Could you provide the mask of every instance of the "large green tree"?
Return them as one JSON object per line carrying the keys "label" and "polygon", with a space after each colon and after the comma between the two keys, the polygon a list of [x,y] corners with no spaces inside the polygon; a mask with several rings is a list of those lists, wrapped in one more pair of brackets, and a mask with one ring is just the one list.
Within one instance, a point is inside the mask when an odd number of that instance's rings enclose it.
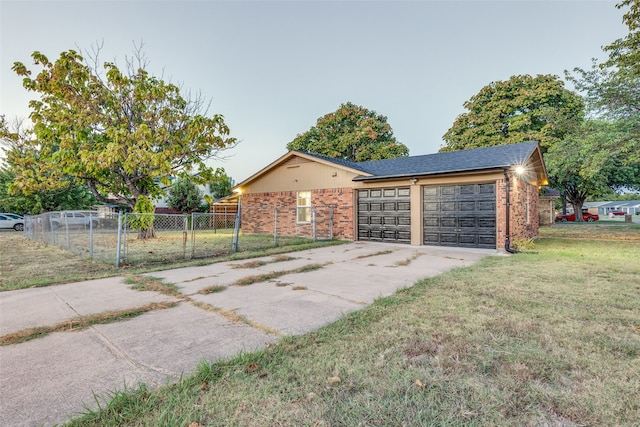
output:
{"label": "large green tree", "polygon": [[[4,164],[0,158],[0,212],[11,212],[21,214],[39,214],[46,211],[91,209],[98,201],[86,187],[75,185],[71,182],[66,186],[56,190],[31,192],[25,194],[20,191],[11,191],[10,189],[17,178],[9,165]],[[12,122],[7,122],[4,116],[0,116],[0,149],[5,153],[12,150],[31,137],[31,132],[24,124],[23,120],[16,120]]]}
{"label": "large green tree", "polygon": [[595,59],[590,70],[575,68],[573,73],[565,72],[566,76],[585,97],[590,116],[603,118],[612,121],[621,121],[627,123],[620,125],[628,127],[629,132],[618,141],[617,147],[630,153],[635,152],[636,156],[631,156],[629,160],[635,162],[640,161],[640,24],[640,2],[636,0],[625,0],[615,6],[620,9],[630,7],[623,16],[623,22],[629,29],[629,34],[623,38],[617,40],[603,49],[609,56],[605,62],[599,64]]}
{"label": "large green tree", "polygon": [[451,151],[522,142],[534,140],[539,142],[543,151],[562,140],[568,132],[582,120],[584,109],[584,103],[580,96],[566,89],[562,80],[552,75],[516,75],[505,81],[493,82],[484,87],[475,95],[463,104],[467,111],[456,118],[452,126],[443,137],[445,144],[440,151]]}
{"label": "large green tree", "polygon": [[363,161],[393,158],[408,156],[409,150],[405,145],[397,141],[389,124],[386,117],[364,107],[348,102],[339,107],[335,112],[329,113],[318,119],[316,125],[310,128],[307,132],[297,135],[295,139],[287,144],[287,149],[313,153],[352,161]]}
{"label": "large green tree", "polygon": [[13,194],[9,191],[9,187],[15,181],[15,175],[8,169],[0,169],[0,212],[11,212],[19,214],[38,214],[49,211],[72,210],[89,210],[98,202],[90,191],[85,187],[72,185],[64,189],[46,192],[33,192],[27,195],[21,193]]}
{"label": "large green tree", "polygon": [[236,143],[221,115],[207,116],[202,98],[185,99],[176,85],[150,75],[146,68],[147,62],[139,49],[122,70],[112,61],[98,67],[98,53],[87,62],[78,52],[69,49],[54,62],[38,51],[32,54],[33,62],[41,70],[35,75],[22,63],[16,62],[12,69],[23,78],[24,87],[38,95],[30,104],[34,138],[24,141],[8,152],[7,160],[16,176],[13,188],[24,193],[65,188],[72,184],[87,186],[100,202],[128,205],[133,211],[139,211],[138,201],[142,196],[145,200],[163,196],[170,177],[191,176],[200,184],[211,180],[213,169],[205,163]]}
{"label": "large green tree", "polygon": [[[636,0],[624,0],[615,6],[619,9],[628,8],[622,19],[629,29],[628,35],[603,48],[610,57],[601,64],[594,60],[591,70],[574,69],[574,73],[565,72],[566,76],[585,97],[589,120],[563,145],[547,157],[552,182],[563,189],[569,202],[576,201],[580,207],[586,196],[597,196],[605,189],[640,189],[640,2]],[[579,159],[563,153],[580,152]]]}
{"label": "large green tree", "polygon": [[231,190],[233,186],[233,180],[226,172],[224,168],[217,168],[214,174],[213,178],[209,184],[209,189],[214,201],[231,195]]}
{"label": "large green tree", "polygon": [[173,183],[168,192],[168,200],[167,200],[169,207],[184,213],[191,213],[198,210],[202,204],[203,196],[202,192],[192,180],[182,178],[184,179],[179,179]]}

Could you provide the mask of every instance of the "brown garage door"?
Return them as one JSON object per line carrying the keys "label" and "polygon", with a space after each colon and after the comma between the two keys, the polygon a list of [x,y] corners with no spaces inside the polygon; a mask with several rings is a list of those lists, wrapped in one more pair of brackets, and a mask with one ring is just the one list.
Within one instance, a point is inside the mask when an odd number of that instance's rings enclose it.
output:
{"label": "brown garage door", "polygon": [[459,246],[463,247],[496,248],[496,183],[486,183],[484,184],[452,185],[446,186],[423,186],[423,203],[424,245]]}
{"label": "brown garage door", "polygon": [[411,239],[410,226],[410,190],[407,186],[400,188],[391,188],[360,190],[358,192],[358,240],[384,241],[400,243],[410,243]]}

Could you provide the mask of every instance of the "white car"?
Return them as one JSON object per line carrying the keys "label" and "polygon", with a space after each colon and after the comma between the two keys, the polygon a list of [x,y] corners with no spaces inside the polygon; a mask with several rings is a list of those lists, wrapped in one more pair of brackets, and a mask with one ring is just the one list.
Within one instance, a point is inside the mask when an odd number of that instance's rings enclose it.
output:
{"label": "white car", "polygon": [[[0,214],[0,229],[13,229],[16,231],[24,231],[24,221],[19,215],[11,214]],[[14,218],[14,216],[18,217],[20,218]]]}
{"label": "white car", "polygon": [[62,212],[59,216],[51,218],[54,227],[63,227],[67,226],[72,227],[89,227],[90,221],[95,228],[99,221],[98,216],[90,216],[84,213],[78,212]]}

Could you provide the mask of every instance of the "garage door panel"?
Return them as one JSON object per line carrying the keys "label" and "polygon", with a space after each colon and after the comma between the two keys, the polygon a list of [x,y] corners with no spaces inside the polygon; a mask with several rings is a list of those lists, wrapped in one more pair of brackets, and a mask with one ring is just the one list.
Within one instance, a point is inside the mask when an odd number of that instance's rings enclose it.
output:
{"label": "garage door panel", "polygon": [[379,216],[373,216],[369,217],[369,224],[376,225],[382,225],[383,221],[383,217]]}
{"label": "garage door panel", "polygon": [[437,202],[424,202],[423,206],[423,210],[426,212],[439,212],[439,208],[440,204]]}
{"label": "garage door panel", "polygon": [[459,227],[465,228],[476,228],[478,227],[478,223],[477,218],[473,217],[461,217],[458,219],[458,223]]}
{"label": "garage door panel", "polygon": [[424,225],[426,228],[435,227],[439,227],[440,225],[440,218],[438,217],[425,217],[424,220]]}
{"label": "garage door panel", "polygon": [[457,211],[457,203],[454,201],[445,201],[440,203],[440,211],[448,211],[450,212]]}
{"label": "garage door panel", "polygon": [[495,183],[487,183],[483,184],[474,184],[439,186],[423,186],[423,223],[424,229],[423,240],[424,244],[473,247],[488,247],[495,248],[496,242],[496,208]]}
{"label": "garage door panel", "polygon": [[411,224],[410,217],[398,217],[397,220],[399,221],[396,223],[400,226],[405,226],[410,227],[410,222]]}
{"label": "garage door panel", "polygon": [[477,243],[477,234],[470,234],[460,233],[459,238],[459,244],[462,245],[474,245],[474,247]]}
{"label": "garage door panel", "polygon": [[495,215],[495,200],[491,201],[479,201],[478,204],[478,210],[480,211],[484,211],[493,212]]}
{"label": "garage door panel", "polygon": [[385,241],[405,243],[410,243],[410,227],[411,223],[410,214],[410,188],[394,188],[358,190],[358,240],[366,240]]}
{"label": "garage door panel", "polygon": [[440,227],[448,227],[455,228],[457,225],[457,218],[453,217],[441,217],[440,220]]}
{"label": "garage door panel", "polygon": [[397,225],[397,222],[396,217],[392,217],[386,216],[383,219],[383,224],[386,226],[393,226]]}
{"label": "garage door panel", "polygon": [[459,210],[464,211],[473,211],[477,210],[476,206],[476,202],[473,200],[469,201],[461,201],[459,204]]}
{"label": "garage door panel", "polygon": [[386,212],[395,212],[396,210],[396,203],[394,202],[384,202],[383,205],[383,210]]}
{"label": "garage door panel", "polygon": [[495,230],[496,224],[496,218],[494,217],[490,218],[486,218],[482,217],[484,218],[478,218],[478,227],[483,228],[491,229]]}
{"label": "garage door panel", "polygon": [[456,187],[454,186],[442,186],[444,187],[440,187],[440,191],[439,192],[440,196],[444,197],[449,196],[455,196],[456,192]]}
{"label": "garage door panel", "polygon": [[481,246],[486,246],[494,248],[496,247],[496,238],[495,234],[490,234],[488,235],[479,235],[478,245]]}
{"label": "garage door panel", "polygon": [[397,202],[397,210],[399,211],[410,212],[410,202]]}
{"label": "garage door panel", "polygon": [[491,197],[495,196],[495,185],[496,184],[493,183],[489,184],[478,184],[478,189],[480,194],[486,194],[491,196]]}
{"label": "garage door panel", "polygon": [[428,196],[434,197],[432,196],[436,196],[440,193],[438,191],[439,187],[435,186],[427,186],[423,187],[423,194],[425,197],[426,198]]}
{"label": "garage door panel", "polygon": [[457,245],[458,243],[458,234],[456,233],[440,233],[440,239],[439,239],[441,244]]}

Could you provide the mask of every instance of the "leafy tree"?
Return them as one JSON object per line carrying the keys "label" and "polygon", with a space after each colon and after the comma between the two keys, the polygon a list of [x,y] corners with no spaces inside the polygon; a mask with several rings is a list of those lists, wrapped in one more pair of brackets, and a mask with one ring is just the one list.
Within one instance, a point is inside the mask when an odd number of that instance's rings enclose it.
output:
{"label": "leafy tree", "polygon": [[619,122],[612,122],[604,120],[590,120],[584,122],[578,130],[550,148],[545,157],[545,162],[548,168],[550,181],[555,187],[563,190],[563,194],[567,201],[573,205],[577,221],[582,221],[582,207],[587,197],[597,197],[624,188],[628,190],[640,190],[640,163],[632,163],[628,162],[629,153],[619,150],[619,142],[629,131]]}
{"label": "leafy tree", "polygon": [[573,74],[565,72],[567,79],[573,83],[577,90],[585,94],[590,115],[614,121],[625,122],[618,125],[628,127],[628,132],[622,135],[615,146],[617,150],[629,152],[628,163],[635,163],[640,162],[640,89],[640,32],[640,2],[636,0],[625,0],[615,6],[620,9],[628,6],[629,10],[623,15],[623,22],[629,27],[629,34],[625,37],[617,40],[605,47],[604,51],[609,53],[609,59],[600,65],[594,58],[591,70],[575,68]]}
{"label": "leafy tree", "polygon": [[307,132],[297,135],[295,139],[287,144],[287,149],[318,154],[353,161],[363,161],[393,158],[408,156],[409,150],[405,145],[397,141],[389,124],[386,117],[378,114],[372,110],[348,102],[341,105],[337,110],[318,119],[316,125],[310,128]]}
{"label": "leafy tree", "polygon": [[209,184],[209,189],[211,193],[214,200],[220,199],[231,195],[231,190],[233,186],[233,179],[227,175],[224,168],[217,168],[215,172],[212,180]]}
{"label": "leafy tree", "polygon": [[[581,206],[580,199],[584,200],[584,196],[598,197],[604,191],[638,189],[640,184],[640,81],[640,2],[636,0],[624,0],[615,6],[620,9],[630,7],[623,17],[623,22],[629,27],[629,34],[605,47],[604,51],[609,53],[609,59],[600,65],[595,59],[590,70],[574,69],[574,74],[565,71],[566,78],[573,83],[577,90],[585,94],[586,104],[592,122],[585,124],[573,139],[580,138],[582,142],[582,157],[579,164],[560,164],[562,152],[556,153],[547,160],[561,169],[549,168],[553,175],[553,181],[560,183],[566,182],[571,186],[566,190],[567,198],[574,197]],[[570,188],[578,184],[582,185],[580,193]],[[572,166],[574,177],[569,179]],[[567,144],[577,143],[571,139]],[[568,168],[565,172],[562,167]]]}
{"label": "leafy tree", "polygon": [[640,2],[637,0],[623,0],[615,6],[619,9],[629,6],[629,10],[623,15],[623,22],[629,29],[629,34],[623,38],[615,41],[603,49],[609,53],[609,59],[604,65],[607,67],[616,67],[618,72],[622,74],[629,74],[635,76],[636,78],[640,77]]}
{"label": "leafy tree", "polygon": [[[27,194],[20,192],[11,192],[10,187],[16,179],[15,173],[8,166],[0,164],[0,212],[12,212],[20,214],[39,214],[46,211],[89,209],[98,202],[86,187],[71,184],[66,188],[59,190],[34,192]],[[0,116],[0,128],[1,150],[14,150],[14,141],[22,141],[29,138],[30,134],[29,130],[24,127],[22,120],[17,120],[12,123],[8,123],[3,116]]]}
{"label": "leafy tree", "polygon": [[468,111],[458,116],[451,127],[443,137],[446,145],[439,151],[451,151],[514,143],[533,140],[540,142],[543,152],[564,138],[567,133],[583,119],[584,103],[578,95],[565,88],[563,83],[557,76],[549,75],[517,75],[506,81],[492,82],[463,104]]}
{"label": "leafy tree", "polygon": [[203,196],[201,191],[193,181],[188,179],[179,179],[170,187],[168,194],[168,206],[183,213],[191,213],[200,209]]}
{"label": "leafy tree", "polygon": [[153,214],[155,209],[152,200],[148,197],[144,195],[140,195],[137,199],[137,201],[133,209],[133,215],[127,217],[128,219],[128,225],[133,229],[138,229],[138,239],[145,239],[155,237],[155,232],[153,226],[155,218]]}
{"label": "leafy tree", "polygon": [[93,195],[86,187],[78,186],[71,186],[62,190],[47,192],[37,192],[26,195],[20,193],[14,194],[10,193],[9,188],[11,184],[15,179],[15,175],[8,169],[0,169],[0,212],[11,212],[21,214],[38,214],[49,211],[72,210],[86,210],[90,209],[97,204],[97,200]]}
{"label": "leafy tree", "polygon": [[150,199],[165,195],[162,187],[169,183],[169,177],[194,176],[194,182],[205,183],[212,179],[213,171],[205,162],[236,143],[220,114],[207,117],[202,98],[184,99],[177,86],[149,74],[146,70],[146,60],[138,49],[134,58],[127,58],[125,70],[120,70],[115,63],[106,62],[102,68],[98,67],[98,49],[93,58],[94,66],[87,65],[79,53],[69,49],[53,63],[38,51],[32,54],[33,62],[41,68],[35,79],[24,64],[16,62],[12,69],[23,78],[24,88],[39,94],[39,99],[30,102],[34,138],[22,142],[6,155],[16,177],[11,190],[26,193],[64,189],[73,184],[86,186],[100,202],[150,208],[147,203],[137,204],[141,196]]}

